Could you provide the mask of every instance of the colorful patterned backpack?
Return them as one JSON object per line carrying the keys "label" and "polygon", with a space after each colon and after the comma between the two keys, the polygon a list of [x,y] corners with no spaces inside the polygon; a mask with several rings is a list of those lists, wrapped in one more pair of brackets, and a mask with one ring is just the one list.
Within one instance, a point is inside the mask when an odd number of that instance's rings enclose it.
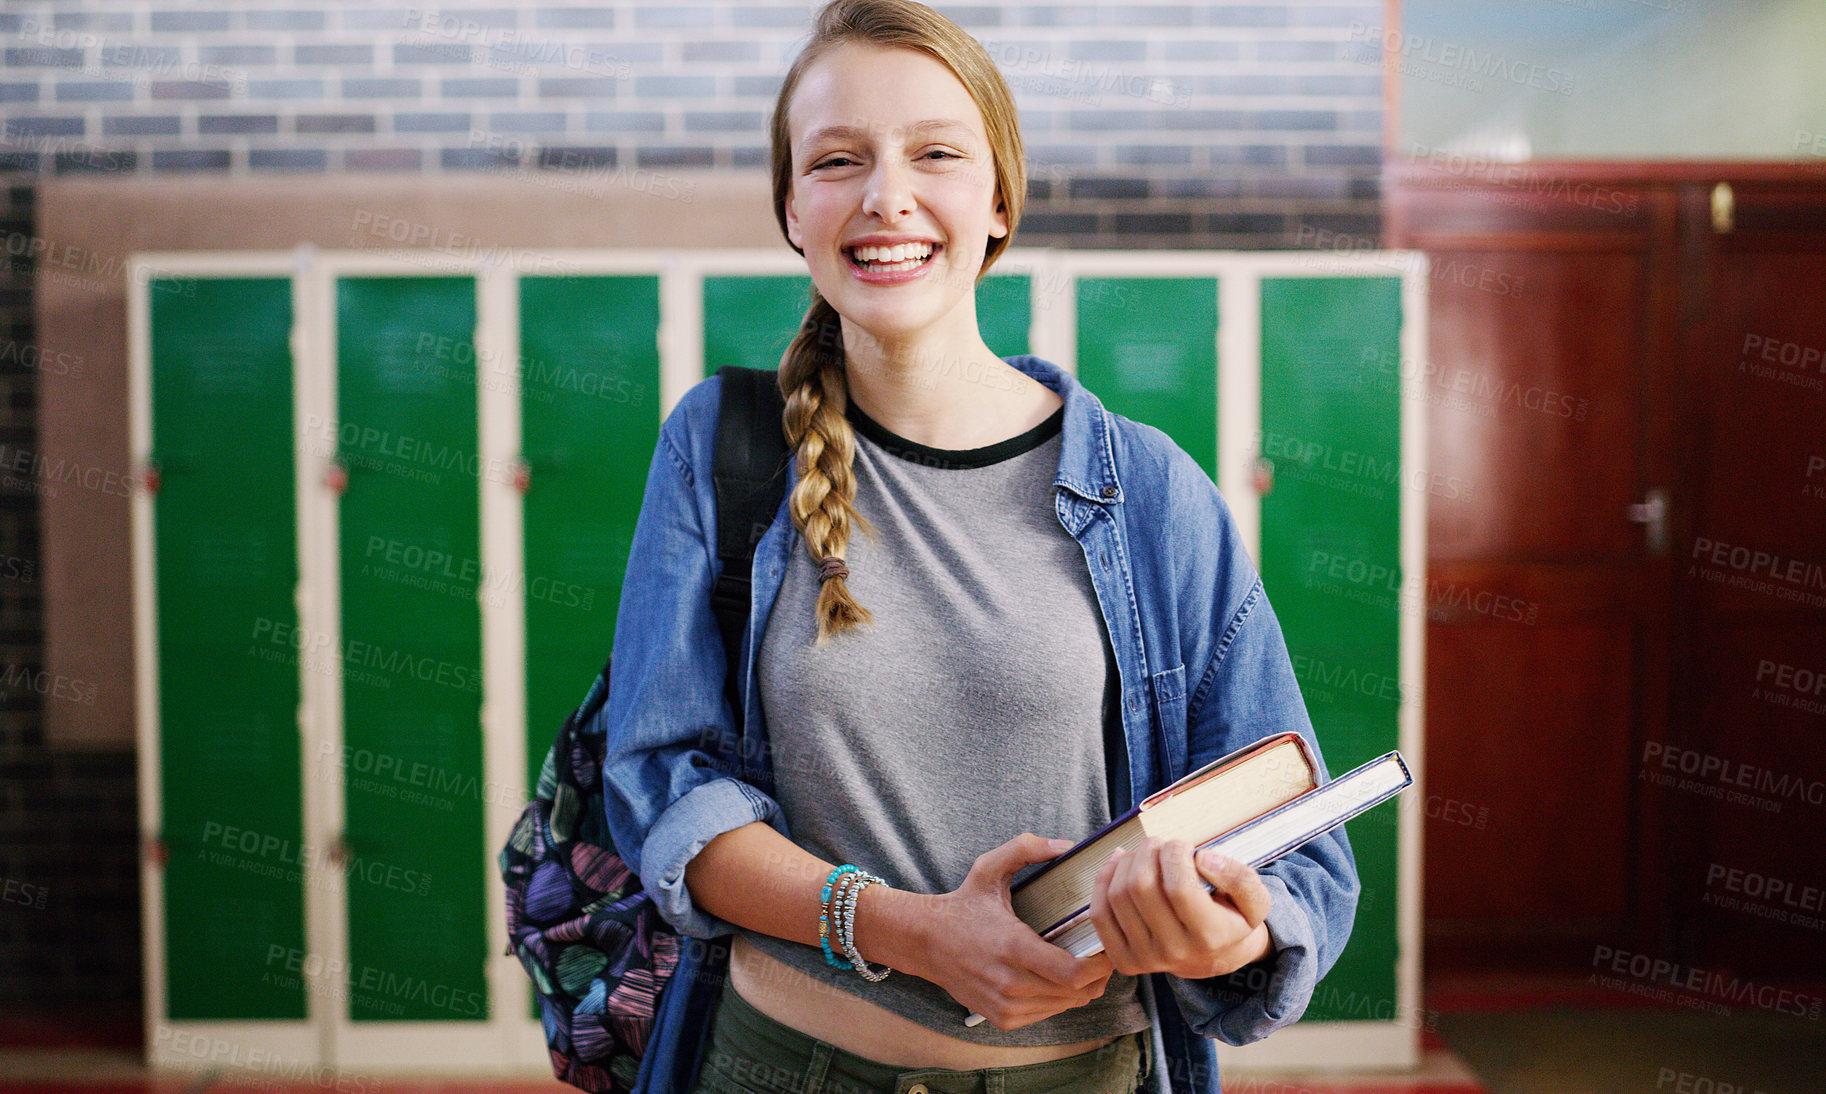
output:
{"label": "colorful patterned backpack", "polygon": [[[633,1090],[659,1002],[678,959],[679,940],[609,840],[602,788],[605,730],[596,716],[607,698],[610,669],[606,663],[579,707],[566,720],[546,758],[532,800],[528,802],[498,860],[506,891],[508,954],[519,957],[533,981],[554,1071],[560,1080],[596,1094],[625,1094]],[[780,425],[783,404],[774,371],[724,367],[714,472],[722,569],[711,594],[730,668],[728,690],[739,726],[743,707],[734,683],[742,633],[749,615],[749,578],[755,541],[771,523],[782,496],[787,452]]]}

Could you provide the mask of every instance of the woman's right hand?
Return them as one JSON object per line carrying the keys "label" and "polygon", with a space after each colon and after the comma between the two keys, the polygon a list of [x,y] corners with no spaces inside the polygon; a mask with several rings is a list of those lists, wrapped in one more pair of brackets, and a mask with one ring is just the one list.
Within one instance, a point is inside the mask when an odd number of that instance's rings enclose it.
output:
{"label": "woman's right hand", "polygon": [[1050,840],[1025,832],[978,857],[962,884],[951,893],[921,897],[914,907],[918,913],[906,940],[917,944],[901,969],[938,984],[960,1004],[983,1016],[999,1030],[1020,1028],[1098,998],[1105,990],[1114,965],[1104,953],[1081,959],[1043,939],[1013,913],[1008,880],[1024,866],[1048,860],[1074,845],[1069,840]]}

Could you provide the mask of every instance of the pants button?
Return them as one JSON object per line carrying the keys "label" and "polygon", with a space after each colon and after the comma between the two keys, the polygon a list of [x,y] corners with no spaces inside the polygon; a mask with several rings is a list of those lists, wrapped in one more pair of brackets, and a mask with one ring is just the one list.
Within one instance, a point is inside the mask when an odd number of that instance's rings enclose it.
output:
{"label": "pants button", "polygon": [[929,1094],[928,1087],[922,1083],[914,1083],[906,1092],[906,1094]]}

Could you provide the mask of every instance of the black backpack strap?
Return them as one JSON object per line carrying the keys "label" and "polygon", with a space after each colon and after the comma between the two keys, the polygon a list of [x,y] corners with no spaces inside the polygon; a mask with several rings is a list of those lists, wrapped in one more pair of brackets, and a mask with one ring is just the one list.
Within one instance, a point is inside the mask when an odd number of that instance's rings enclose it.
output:
{"label": "black backpack strap", "polygon": [[771,524],[783,494],[788,453],[782,426],[784,400],[774,371],[727,366],[718,370],[722,385],[713,474],[717,507],[718,555],[723,567],[713,586],[711,600],[723,636],[727,662],[726,689],[739,726],[744,712],[739,685],[741,640],[749,618],[752,560],[757,542]]}

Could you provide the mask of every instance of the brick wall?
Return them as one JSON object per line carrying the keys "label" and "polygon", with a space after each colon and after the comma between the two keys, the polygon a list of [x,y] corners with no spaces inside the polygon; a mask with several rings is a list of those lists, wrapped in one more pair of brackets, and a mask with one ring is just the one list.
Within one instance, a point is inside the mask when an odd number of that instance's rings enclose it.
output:
{"label": "brick wall", "polygon": [[[766,118],[782,72],[808,27],[807,4],[613,4],[422,8],[316,2],[283,8],[226,3],[177,8],[119,0],[74,13],[22,3],[0,16],[5,45],[0,94],[6,125],[0,168],[26,172],[286,172],[369,171],[761,169],[766,161]],[[1023,242],[1077,246],[1286,247],[1310,240],[1314,227],[1376,235],[1382,78],[1374,35],[1380,3],[984,5],[944,9],[984,42],[1017,90],[1034,180]]]}
{"label": "brick wall", "polygon": [[38,565],[37,486],[29,473],[15,474],[16,459],[35,453],[36,376],[48,364],[38,358],[34,341],[31,297],[33,193],[29,177],[0,186],[0,238],[6,241],[6,260],[0,267],[0,468],[0,607],[0,1005],[24,1002],[72,1004],[125,1014],[137,1011],[140,989],[135,764],[131,751],[50,751],[43,746],[42,711],[48,701],[68,701],[43,674],[41,572]]}
{"label": "brick wall", "polygon": [[[159,4],[133,0],[46,4],[17,0],[0,12],[0,222],[8,263],[0,273],[0,441],[8,452],[33,449],[36,368],[31,299],[33,181],[44,174],[570,171],[628,185],[663,186],[672,170],[764,170],[771,98],[808,25],[811,5],[757,2],[384,6],[362,0]],[[1238,248],[1369,245],[1378,238],[1382,70],[1373,44],[1383,5],[1315,2],[1186,4],[989,4],[941,7],[985,43],[1016,89],[1030,161],[1030,201],[1016,241],[1026,246]],[[55,752],[44,749],[40,723],[46,689],[35,686],[43,633],[36,570],[36,494],[29,479],[0,480],[0,671],[12,685],[0,688],[0,995],[0,1003],[109,1001],[130,1011],[139,1005],[139,951],[134,760],[130,751]]]}

